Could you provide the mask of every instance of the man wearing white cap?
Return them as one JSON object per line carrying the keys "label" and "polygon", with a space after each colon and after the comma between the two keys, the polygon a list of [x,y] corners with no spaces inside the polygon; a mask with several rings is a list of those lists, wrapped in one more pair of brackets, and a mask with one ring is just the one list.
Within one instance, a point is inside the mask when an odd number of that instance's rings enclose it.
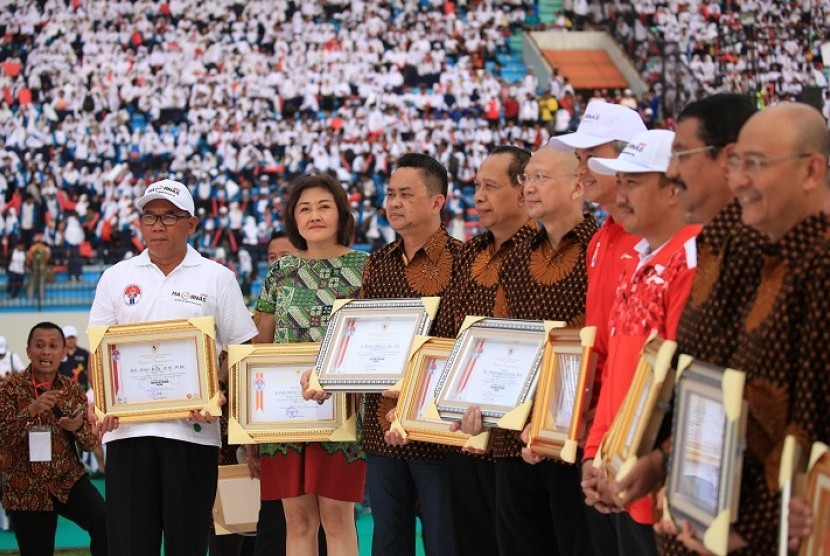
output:
{"label": "man wearing white cap", "polygon": [[10,376],[14,373],[22,372],[26,367],[19,356],[15,353],[8,350],[7,340],[5,336],[0,336],[0,377]]}
{"label": "man wearing white cap", "polygon": [[[118,425],[117,420],[108,416],[102,425],[107,451],[106,491],[108,540],[111,554],[159,554],[163,534],[165,554],[204,555],[207,551],[212,509],[217,481],[218,448],[220,444],[218,421],[193,410],[188,420],[171,420]],[[201,256],[187,243],[199,220],[194,217],[194,202],[186,185],[172,180],[163,180],[150,185],[136,204],[140,211],[140,229],[147,247],[140,255],[121,262],[105,271],[98,284],[90,315],[89,326],[125,324],[206,316],[215,317],[217,350],[220,354],[227,345],[245,343],[256,335],[256,329],[245,305],[236,279],[230,270]]]}
{"label": "man wearing white cap", "polygon": [[66,340],[65,355],[60,364],[58,369],[59,373],[69,378],[74,382],[79,383],[86,391],[88,387],[88,378],[87,373],[89,357],[89,352],[85,349],[77,345],[77,328],[71,325],[63,326],[63,332]]}
{"label": "man wearing white cap", "polygon": [[[678,322],[690,291],[696,264],[695,236],[700,232],[700,225],[686,225],[682,209],[677,202],[677,190],[665,174],[669,164],[674,133],[666,130],[651,130],[636,135],[618,158],[592,158],[588,164],[593,172],[609,175],[616,174],[618,182],[617,205],[620,224],[629,232],[643,238],[636,246],[637,257],[628,260],[616,289],[610,315],[607,359],[605,363],[605,373],[594,420],[586,441],[584,458],[595,458],[602,437],[608,430],[632,382],[640,352],[652,332],[665,339],[675,340]],[[652,506],[650,498],[643,498],[626,507],[627,513],[615,513],[613,519],[618,538],[624,539],[612,553],[645,555],[657,553],[652,527]],[[605,505],[614,506],[613,500],[603,498]]]}
{"label": "man wearing white cap", "polygon": [[[586,299],[586,326],[595,326],[597,330],[595,341],[596,369],[591,408],[595,407],[601,387],[608,342],[608,323],[612,303],[623,267],[623,263],[636,257],[634,247],[641,238],[629,233],[617,222],[620,217],[616,203],[617,185],[615,176],[595,173],[588,166],[588,160],[594,157],[615,158],[636,134],[647,131],[637,112],[628,108],[594,99],[588,105],[576,132],[551,138],[551,146],[558,151],[574,151],[578,163],[577,172],[586,200],[600,205],[608,214],[606,221],[590,241],[586,257],[588,284]],[[586,497],[586,511],[594,553],[603,554],[613,552],[619,543],[612,520],[598,498],[598,494],[592,486]],[[593,462],[588,457],[583,466],[583,486],[595,484]]]}

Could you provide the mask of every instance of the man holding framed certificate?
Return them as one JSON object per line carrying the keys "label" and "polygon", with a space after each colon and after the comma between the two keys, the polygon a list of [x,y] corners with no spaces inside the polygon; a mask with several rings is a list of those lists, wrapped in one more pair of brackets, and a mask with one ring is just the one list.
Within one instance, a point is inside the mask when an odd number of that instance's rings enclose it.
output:
{"label": "man holding framed certificate", "polygon": [[[367,454],[366,489],[372,504],[374,525],[371,551],[375,554],[414,554],[416,509],[420,501],[424,546],[427,554],[455,554],[455,533],[444,462],[447,446],[422,442],[406,442],[391,446],[384,437],[392,434],[387,414],[395,408],[395,397],[369,393],[364,395],[363,447]],[[441,224],[441,212],[446,198],[448,185],[447,171],[441,163],[426,154],[408,153],[398,159],[386,191],[387,218],[400,239],[374,252],[365,263],[360,299],[417,298],[442,295],[449,287],[462,243],[450,237]]]}
{"label": "man holding framed certificate", "polygon": [[[482,224],[488,229],[466,243],[461,252],[458,272],[454,274],[452,286],[443,301],[433,331],[436,336],[455,337],[467,315],[507,317],[509,309],[502,283],[505,262],[513,250],[525,248],[525,244],[536,232],[535,222],[529,221],[518,176],[523,173],[530,154],[527,150],[511,146],[502,146],[494,149],[481,165],[476,176],[474,201]],[[465,555],[497,554],[499,548],[495,527],[495,481],[493,460],[453,451],[447,457],[459,554]]]}
{"label": "man holding framed certificate", "polygon": [[[217,478],[218,449],[220,442],[218,421],[192,410],[190,419],[118,424],[116,418],[107,417],[102,424],[107,445],[106,502],[109,551],[114,554],[151,554],[160,552],[162,535],[166,554],[203,555],[207,549]],[[210,316],[215,318],[218,350],[230,344],[245,343],[256,335],[256,328],[245,305],[233,271],[204,258],[186,242],[197,226],[192,196],[184,184],[169,179],[151,184],[136,204],[141,211],[140,226],[147,248],[138,256],[119,263],[105,271],[98,284],[90,315],[89,326],[117,325]],[[172,351],[169,356],[180,363],[182,355]]]}
{"label": "man holding framed certificate", "polygon": [[[579,326],[584,322],[587,276],[584,262],[589,242],[598,228],[593,216],[583,216],[584,189],[577,178],[577,161],[571,152],[558,152],[548,145],[534,153],[520,178],[529,215],[542,225],[524,249],[513,250],[505,265],[512,270],[503,281],[511,318],[521,319],[565,321],[570,326]],[[591,554],[588,528],[582,511],[583,497],[580,485],[580,466],[559,461],[532,459],[538,464],[530,468],[522,458],[522,443],[517,432],[496,429],[490,432],[495,437],[493,453],[496,463],[497,531],[501,553],[509,553],[518,545],[528,554],[546,554],[554,545],[560,554]],[[551,535],[540,535],[539,531],[550,531]]]}
{"label": "man holding framed certificate", "polygon": [[729,186],[741,205],[743,222],[763,234],[770,243],[762,256],[763,271],[756,294],[742,311],[735,352],[731,356],[728,366],[746,370],[745,398],[748,404],[747,449],[744,459],[738,520],[731,528],[748,546],[748,552],[761,553],[776,545],[779,497],[777,479],[785,435],[792,434],[806,451],[816,441],[830,440],[830,384],[826,376],[830,365],[828,316],[830,309],[827,293],[830,282],[830,221],[825,213],[828,199],[827,165],[830,148],[825,122],[818,111],[803,103],[786,103],[754,114],[741,129],[736,145],[728,158]]}
{"label": "man holding framed certificate", "polygon": [[[593,158],[587,162],[592,171],[608,175],[616,174],[618,181],[617,203],[620,213],[620,222],[628,232],[645,238],[635,247],[640,256],[625,269],[616,291],[609,324],[608,352],[606,371],[598,401],[596,415],[586,441],[585,459],[594,458],[629,388],[645,341],[653,333],[667,339],[674,339],[680,314],[688,296],[695,267],[695,238],[700,226],[686,226],[676,196],[676,191],[665,175],[670,159],[674,133],[664,130],[651,130],[636,135],[617,159]],[[628,513],[618,514],[615,519],[615,528],[631,542],[620,545],[616,552],[622,554],[629,550],[634,554],[657,554],[652,526],[652,502],[645,497],[628,507]]]}

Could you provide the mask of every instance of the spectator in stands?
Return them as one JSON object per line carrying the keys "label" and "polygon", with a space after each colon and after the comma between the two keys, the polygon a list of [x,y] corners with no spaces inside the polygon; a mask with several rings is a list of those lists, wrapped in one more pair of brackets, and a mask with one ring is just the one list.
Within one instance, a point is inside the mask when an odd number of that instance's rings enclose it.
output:
{"label": "spectator in stands", "polygon": [[5,378],[11,376],[16,373],[22,372],[25,367],[22,360],[16,353],[9,350],[6,336],[0,336],[0,377]]}
{"label": "spectator in stands", "polygon": [[87,371],[89,367],[89,351],[77,345],[77,331],[75,327],[71,325],[67,325],[63,329],[64,336],[66,340],[66,347],[65,352],[58,369],[60,374],[81,385],[85,391],[88,389],[89,383]]}
{"label": "spectator in stands", "polygon": [[23,287],[25,279],[26,271],[25,264],[26,260],[25,241],[19,240],[16,244],[13,252],[11,256],[8,268],[8,280],[7,289],[10,299],[17,299]]}

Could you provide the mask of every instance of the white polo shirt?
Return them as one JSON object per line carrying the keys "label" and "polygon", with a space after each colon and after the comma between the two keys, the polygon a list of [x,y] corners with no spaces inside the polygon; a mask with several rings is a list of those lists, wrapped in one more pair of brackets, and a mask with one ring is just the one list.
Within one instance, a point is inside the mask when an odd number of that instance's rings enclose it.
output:
{"label": "white polo shirt", "polygon": [[[232,271],[216,262],[204,258],[189,245],[187,253],[181,264],[166,276],[150,259],[146,249],[140,255],[118,263],[104,272],[97,286],[95,298],[90,311],[89,326],[125,324],[189,318],[203,316],[214,316],[217,329],[217,354],[228,345],[243,343],[255,336],[257,331],[249,312],[244,303],[240,289]],[[200,425],[200,431],[195,431],[194,424],[183,420],[168,420],[146,423],[122,423],[117,430],[105,434],[104,442],[133,437],[154,436],[206,445],[220,446],[219,424]]]}

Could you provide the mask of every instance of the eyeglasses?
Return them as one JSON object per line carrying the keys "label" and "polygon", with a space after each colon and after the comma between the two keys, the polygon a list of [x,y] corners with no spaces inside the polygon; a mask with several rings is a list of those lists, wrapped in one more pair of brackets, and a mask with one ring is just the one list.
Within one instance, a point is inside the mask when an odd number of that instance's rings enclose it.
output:
{"label": "eyeglasses", "polygon": [[757,154],[740,155],[736,153],[731,153],[727,159],[727,165],[730,171],[742,171],[751,175],[756,175],[768,167],[781,162],[793,160],[799,160],[811,156],[816,153],[799,153],[777,157],[768,157]]}
{"label": "eyeglasses", "polygon": [[718,148],[712,145],[707,146],[694,148],[671,152],[671,160],[676,163],[680,162],[687,157],[693,154],[711,151]]}
{"label": "eyeglasses", "polygon": [[517,180],[519,184],[523,186],[530,183],[535,182],[541,182],[546,181],[553,178],[562,177],[567,178],[576,179],[576,174],[563,174],[549,175],[538,173],[535,174],[521,174],[517,176]]}
{"label": "eyeglasses", "polygon": [[175,226],[180,220],[190,218],[189,214],[184,215],[170,214],[163,214],[161,215],[145,213],[140,216],[139,219],[142,224],[149,226],[155,225],[158,220],[161,220],[162,224],[166,226]]}

